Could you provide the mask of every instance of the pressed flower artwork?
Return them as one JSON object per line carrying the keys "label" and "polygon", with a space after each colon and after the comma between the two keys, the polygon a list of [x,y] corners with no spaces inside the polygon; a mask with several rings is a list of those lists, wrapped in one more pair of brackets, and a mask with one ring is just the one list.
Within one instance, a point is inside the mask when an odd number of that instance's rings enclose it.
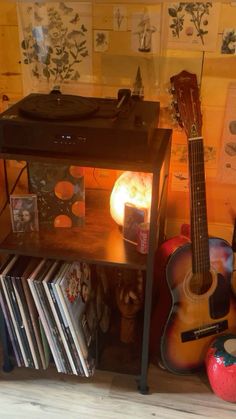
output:
{"label": "pressed flower artwork", "polygon": [[226,183],[235,185],[236,181],[236,82],[231,82],[228,86],[228,90],[227,95],[225,111],[223,128],[221,142],[220,157],[218,167],[218,178],[222,183]]}
{"label": "pressed flower artwork", "polygon": [[127,31],[127,9],[125,6],[119,5],[120,6],[115,6],[113,9],[113,30],[116,31]]}
{"label": "pressed flower artwork", "polygon": [[167,4],[168,38],[168,48],[180,49],[185,48],[207,51],[211,51],[216,49],[220,3],[210,2],[179,2],[175,3],[171,3]]}
{"label": "pressed flower artwork", "polygon": [[147,53],[157,53],[160,48],[160,13],[149,12],[148,10],[145,10],[141,13],[133,13],[132,16],[131,41],[131,46],[132,50],[136,52]]}
{"label": "pressed flower artwork", "polygon": [[24,71],[26,72],[25,76],[31,77],[33,83],[33,87],[37,86],[39,90],[43,90],[43,86],[50,86],[50,89],[67,84],[70,82],[74,83],[79,81],[83,81],[83,76],[90,74],[92,65],[91,60],[91,7],[88,3],[72,2],[27,2],[18,5],[18,11],[20,31],[22,59]]}
{"label": "pressed flower artwork", "polygon": [[99,30],[95,30],[94,33],[94,51],[97,52],[104,52],[108,50],[109,44],[109,31]]}
{"label": "pressed flower artwork", "polygon": [[223,54],[236,54],[236,29],[234,28],[228,28],[224,30],[222,41],[221,49],[221,53]]}

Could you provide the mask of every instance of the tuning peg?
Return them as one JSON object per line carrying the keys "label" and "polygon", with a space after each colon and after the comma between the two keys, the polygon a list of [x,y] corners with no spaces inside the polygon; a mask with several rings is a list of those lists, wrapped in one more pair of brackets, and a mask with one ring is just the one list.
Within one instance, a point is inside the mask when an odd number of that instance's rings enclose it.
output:
{"label": "tuning peg", "polygon": [[183,124],[179,113],[174,113],[176,114],[172,114],[172,122],[173,126],[178,127],[176,126],[183,128]]}
{"label": "tuning peg", "polygon": [[172,86],[168,88],[168,93],[172,95],[175,95],[175,91],[176,92],[174,87]]}
{"label": "tuning peg", "polygon": [[169,84],[171,83],[166,83],[164,87],[164,91],[169,94],[172,95],[176,94],[175,93],[175,89],[174,89],[173,85]]}
{"label": "tuning peg", "polygon": [[171,103],[171,109],[173,109],[177,114],[179,111],[178,104],[176,100],[173,100]]}

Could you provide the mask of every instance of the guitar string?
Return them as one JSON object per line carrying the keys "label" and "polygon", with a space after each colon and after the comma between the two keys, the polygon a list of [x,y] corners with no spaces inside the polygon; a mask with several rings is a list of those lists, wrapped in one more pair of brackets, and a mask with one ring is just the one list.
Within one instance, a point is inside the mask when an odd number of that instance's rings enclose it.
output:
{"label": "guitar string", "polygon": [[[200,236],[199,227],[200,223],[199,222],[199,212],[198,203],[201,202],[197,193],[197,189],[199,185],[199,172],[198,168],[199,150],[198,144],[200,140],[196,139],[191,142],[191,154],[193,157],[192,179],[193,199],[193,204],[192,202],[193,208],[194,225],[195,245],[195,258],[196,256],[195,263],[195,272],[197,284],[197,293],[201,295],[201,290],[202,284],[200,280],[201,276],[201,260],[199,252],[199,240]],[[201,305],[198,298],[197,302],[198,322],[199,329],[203,329],[203,320],[201,310]]]}
{"label": "guitar string", "polygon": [[[191,201],[190,205],[191,211],[191,223],[193,223],[193,227],[191,227],[191,233],[192,247],[193,245],[192,252],[193,252],[192,257],[192,265],[195,256],[194,264],[195,264],[194,270],[196,271],[194,275],[198,275],[198,264],[201,264],[201,259],[199,255],[199,246],[197,246],[197,235],[199,235],[199,222],[196,218],[196,212],[197,208],[194,208],[194,205],[196,196],[196,192],[194,189],[194,181],[196,175],[196,180],[200,181],[198,177],[199,176],[196,172],[196,164],[199,157],[198,152],[196,145],[198,146],[198,140],[194,140],[191,142],[188,137],[188,158],[189,162],[190,186],[190,196]],[[197,308],[199,323],[198,321],[199,329],[204,328],[204,323],[202,317],[200,304],[198,303],[196,308]],[[185,114],[187,114],[186,110],[186,104],[187,103],[183,102],[185,106],[184,107]],[[195,283],[194,285],[194,292],[196,292]],[[197,276],[197,286],[199,281]],[[185,120],[191,120],[187,119]]]}
{"label": "guitar string", "polygon": [[[199,263],[199,251],[198,240],[199,232],[197,220],[196,215],[197,217],[198,200],[196,203],[196,193],[195,188],[196,183],[195,180],[197,163],[196,146],[198,141],[194,140],[191,144],[191,154],[193,162],[192,163],[193,166],[192,171],[192,188],[193,200],[192,204],[193,208],[192,209],[194,220],[194,226],[195,250],[194,254],[195,258],[194,264],[195,263],[195,269],[198,273],[198,266],[196,266],[197,263]],[[191,101],[192,105],[193,116],[192,121],[193,119],[193,124],[191,128],[194,132],[190,133],[195,137],[199,134],[197,130],[196,119],[196,110],[194,106],[195,101],[194,100],[193,93],[194,95],[194,89],[190,89]]]}
{"label": "guitar string", "polygon": [[[202,215],[202,203],[199,198],[201,197],[197,196],[196,205],[196,210],[195,208],[196,213],[197,233],[196,237],[197,253],[198,258],[197,262],[198,264],[197,268],[198,276],[199,277],[201,278],[201,275],[198,273],[202,271],[202,262],[200,252],[201,233],[200,230],[199,215],[203,216]],[[199,145],[199,140],[196,140],[196,144],[194,144],[195,148],[195,171],[194,175],[195,177],[195,181],[196,189],[199,185],[199,161],[197,157],[201,157],[197,155],[199,154],[199,148],[198,143]],[[199,283],[200,287],[202,287],[202,283]],[[199,282],[199,278],[198,277],[198,280]]]}
{"label": "guitar string", "polygon": [[[204,164],[202,164],[203,157],[204,159],[202,137],[201,140],[196,138],[193,142],[189,141],[190,160],[189,164],[190,170],[191,203],[191,221],[193,224],[192,233],[193,250],[194,268],[197,282],[197,286],[199,286],[199,278],[201,278],[201,289],[198,293],[202,292],[202,281],[205,269],[204,251],[206,238],[202,231],[206,229],[201,227],[203,220],[203,227],[206,227],[205,207],[203,207],[203,199],[205,194],[204,183]],[[196,124],[196,118],[194,118],[195,126]],[[190,92],[191,96],[193,92],[191,89]],[[201,236],[204,240],[199,240]],[[191,103],[195,103],[193,99]],[[186,112],[186,105],[184,111]],[[200,203],[200,206],[197,204]],[[195,113],[196,115],[196,108]]]}
{"label": "guitar string", "polygon": [[[194,194],[194,199],[198,194],[197,198],[200,203],[200,208],[194,208],[194,213],[197,224],[197,237],[196,241],[198,262],[202,271],[206,264],[209,259],[209,254],[205,255],[207,254],[204,251],[206,247],[206,238],[207,234],[206,227],[207,227],[206,220],[206,200],[205,181],[204,158],[203,140],[201,136],[198,140],[194,141],[193,147],[195,152],[191,154],[194,156],[194,171],[193,175],[196,187],[196,192],[193,188]],[[195,134],[201,134],[199,127],[201,122],[197,123],[198,119],[198,109],[196,105],[198,102],[198,97],[194,99],[194,93],[196,93],[196,89],[190,89],[191,101],[193,105],[193,117]],[[199,224],[199,210],[200,212],[200,218],[203,223]],[[203,240],[199,240],[201,236]]]}
{"label": "guitar string", "polygon": [[193,141],[190,141],[190,155],[191,161],[190,165],[191,175],[191,190],[192,200],[191,204],[192,218],[193,228],[192,232],[193,236],[193,254],[194,270],[197,275],[199,261],[198,240],[198,234],[199,234],[198,230],[197,219],[196,220],[197,214],[197,208],[198,204],[196,200],[196,193],[195,189],[196,179],[196,160],[195,145],[197,141],[197,140],[194,139]]}
{"label": "guitar string", "polygon": [[[194,145],[195,150],[194,151],[195,160],[194,171],[194,179],[195,177],[194,185],[196,185],[195,198],[197,205],[195,209],[195,218],[197,222],[196,236],[197,252],[197,263],[199,268],[198,271],[202,272],[202,278],[204,281],[204,273],[209,270],[209,256],[208,239],[207,228],[206,205],[205,176],[204,165],[204,156],[203,143],[202,139],[198,139]],[[199,207],[198,202],[201,202]]]}
{"label": "guitar string", "polygon": [[203,283],[202,282],[204,274],[205,269],[204,268],[205,262],[204,258],[205,240],[205,235],[203,234],[202,223],[205,223],[204,208],[204,204],[203,200],[204,196],[204,186],[203,181],[204,171],[204,167],[202,163],[203,154],[202,151],[202,140],[197,138],[190,142],[190,150],[191,164],[190,164],[192,183],[191,189],[192,199],[192,211],[193,233],[193,239],[194,245],[193,254],[195,275],[197,276],[197,285],[202,288]]}
{"label": "guitar string", "polygon": [[[198,264],[197,268],[198,276],[199,276],[199,271],[201,272],[202,268],[201,263],[202,265],[202,261],[201,259],[199,249],[200,251],[200,246],[199,248],[200,242],[201,232],[199,231],[200,227],[199,218],[199,210],[201,213],[202,207],[202,203],[199,199],[199,196],[197,196],[197,201],[195,201],[197,205],[195,209],[195,220],[197,224],[197,229],[196,227],[197,233],[196,237],[197,255],[197,264]],[[194,191],[195,195],[197,195],[197,187],[199,187],[199,156],[199,144],[200,140],[198,139],[197,138],[193,145],[194,149],[194,158],[195,162],[194,167],[195,174],[194,172],[195,181],[194,186],[195,184],[196,191]],[[196,134],[201,135],[199,131],[197,123],[196,110],[196,105],[194,106],[195,102],[193,96],[194,92],[195,91],[191,90],[192,101],[193,105],[194,117],[194,126]],[[201,159],[200,157],[200,161],[201,163]],[[199,282],[199,277],[198,279]]]}
{"label": "guitar string", "polygon": [[[188,152],[189,150],[188,157],[189,161],[190,189],[190,196],[191,226],[191,230],[192,252],[192,264],[194,268],[193,270],[195,275],[197,275],[197,268],[196,270],[199,257],[198,259],[197,233],[197,229],[195,209],[195,201],[194,178],[194,167],[196,163],[195,160],[196,160],[194,150],[194,143],[196,142],[195,138],[192,142],[188,137]],[[192,126],[189,131],[192,135]],[[190,90],[191,94],[192,96],[192,90]],[[186,112],[186,105],[185,107],[185,114]]]}
{"label": "guitar string", "polygon": [[[192,215],[193,219],[192,220],[193,224],[194,244],[193,254],[194,262],[194,272],[196,284],[194,289],[197,294],[201,293],[200,286],[201,286],[200,281],[199,268],[200,270],[199,245],[198,247],[199,228],[198,215],[199,217],[198,210],[198,202],[199,197],[197,195],[198,178],[197,167],[197,163],[198,157],[197,150],[198,140],[194,138],[194,140],[190,142],[191,154],[192,158],[191,167],[192,187],[191,185],[192,195]],[[199,297],[197,300],[197,310],[198,326],[200,330],[203,326],[203,321],[201,313],[201,306],[199,302]]]}
{"label": "guitar string", "polygon": [[202,167],[201,168],[201,175],[202,179],[200,179],[202,186],[201,194],[203,195],[201,196],[202,202],[202,217],[203,215],[202,232],[201,230],[203,240],[201,250],[202,254],[203,252],[202,259],[203,263],[204,261],[203,267],[205,270],[209,270],[209,256],[208,239],[207,218],[207,214],[206,193],[205,177],[204,162],[204,155],[203,140],[201,140],[199,145],[200,149],[200,159]]}
{"label": "guitar string", "polygon": [[197,272],[202,272],[203,268],[204,268],[203,263],[201,251],[202,251],[202,245],[204,244],[202,240],[203,235],[202,234],[202,222],[204,222],[203,211],[204,210],[202,197],[203,193],[203,189],[202,181],[202,158],[200,138],[193,143],[194,151],[193,153],[194,157],[194,171],[193,175],[194,179],[194,195],[195,206],[194,210],[195,224],[196,240],[197,268]]}
{"label": "guitar string", "polygon": [[[209,245],[207,225],[207,216],[206,197],[205,178],[204,155],[203,138],[197,138],[192,141],[188,138],[189,166],[191,197],[191,222],[193,226],[191,229],[191,237],[193,249],[192,250],[193,254],[195,275],[197,275],[197,287],[199,284],[199,280],[201,277],[201,290],[197,292],[205,291],[204,286],[204,279],[207,280],[208,269],[210,268],[209,249]],[[201,308],[199,303],[198,308],[199,328],[201,329],[204,325],[203,319],[201,315]],[[196,134],[201,135],[201,132],[198,132],[196,122],[197,121],[196,114],[197,116],[196,109],[193,108],[194,117],[194,121],[196,128]],[[190,89],[190,93],[192,101],[193,107],[195,103],[193,96],[195,89]],[[185,108],[185,114],[186,112],[186,106]],[[193,137],[197,135],[192,135]]]}
{"label": "guitar string", "polygon": [[[199,153],[200,168],[198,176],[198,185],[200,189],[201,193],[201,200],[199,199],[200,204],[201,208],[200,214],[201,224],[199,221],[199,228],[201,228],[201,230],[199,234],[199,239],[200,241],[199,246],[202,242],[200,234],[203,237],[201,225],[202,227],[204,222],[205,224],[205,212],[203,213],[204,210],[203,205],[203,201],[204,195],[204,183],[199,183],[204,181],[204,163],[203,144],[203,140],[202,138],[198,140],[197,149],[198,155]],[[204,284],[204,270],[202,264],[203,266],[203,256],[199,251],[199,256],[201,260],[201,269],[200,273],[201,283],[201,292],[206,290],[204,288],[203,290]],[[202,314],[201,319],[200,329],[204,327],[204,317]],[[204,250],[201,245],[201,251]],[[202,245],[204,246],[204,242]],[[201,307],[200,310],[201,312]]]}

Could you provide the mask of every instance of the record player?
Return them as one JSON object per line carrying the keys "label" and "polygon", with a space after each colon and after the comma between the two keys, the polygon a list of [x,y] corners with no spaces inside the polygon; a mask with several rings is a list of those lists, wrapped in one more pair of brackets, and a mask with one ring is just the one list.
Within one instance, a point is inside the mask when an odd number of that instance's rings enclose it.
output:
{"label": "record player", "polygon": [[107,154],[123,158],[127,153],[138,152],[139,153],[148,149],[151,143],[154,130],[158,126],[159,103],[141,100],[128,94],[125,89],[120,89],[117,99],[87,98],[79,96],[62,94],[58,91],[53,91],[49,94],[30,94],[0,115],[0,151],[5,152],[21,151],[50,152],[87,156],[102,157]]}

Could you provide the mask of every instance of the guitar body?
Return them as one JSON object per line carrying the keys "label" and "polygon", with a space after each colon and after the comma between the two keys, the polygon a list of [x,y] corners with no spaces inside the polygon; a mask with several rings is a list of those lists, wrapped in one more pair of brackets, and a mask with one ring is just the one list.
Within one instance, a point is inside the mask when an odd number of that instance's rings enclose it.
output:
{"label": "guitar body", "polygon": [[202,133],[202,123],[197,76],[186,71],[171,77],[172,91],[175,96],[174,107],[178,109],[178,119],[180,124],[184,129],[187,137],[188,151],[189,184],[190,200],[190,239],[181,236],[170,240],[163,244],[157,252],[154,281],[154,289],[153,300],[156,304],[152,318],[151,327],[150,348],[152,356],[158,355],[158,350],[164,366],[170,371],[181,374],[195,371],[203,365],[208,348],[215,335],[230,332],[236,333],[236,301],[232,291],[231,280],[233,268],[233,250],[225,240],[217,238],[209,238],[207,218],[204,160],[204,147]]}
{"label": "guitar body", "polygon": [[225,240],[217,238],[209,238],[210,269],[207,273],[207,286],[200,288],[199,284],[201,280],[206,284],[206,275],[201,273],[193,274],[192,269],[192,246],[188,239],[180,236],[167,241],[160,248],[157,255],[155,271],[154,288],[157,303],[154,308],[151,325],[151,334],[150,347],[152,355],[160,351],[162,363],[169,370],[175,373],[183,374],[195,371],[202,366],[208,348],[214,336],[219,333],[236,332],[236,303],[231,286],[231,278],[233,267],[233,251]]}

